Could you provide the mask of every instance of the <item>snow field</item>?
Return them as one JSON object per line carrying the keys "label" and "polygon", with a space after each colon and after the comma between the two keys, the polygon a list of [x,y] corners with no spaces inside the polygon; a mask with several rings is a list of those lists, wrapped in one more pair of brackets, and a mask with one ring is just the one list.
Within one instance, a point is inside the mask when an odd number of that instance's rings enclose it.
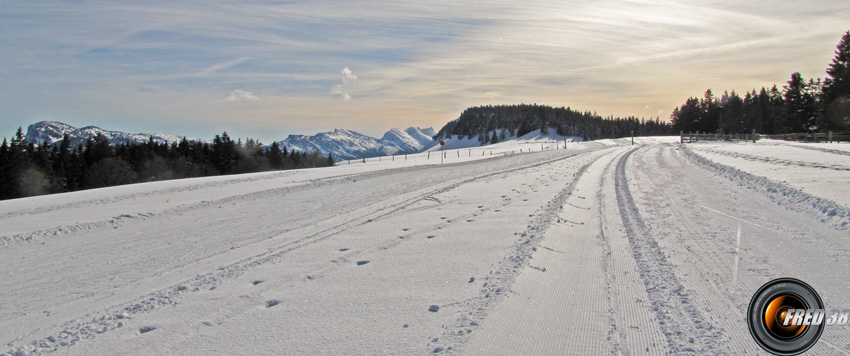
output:
{"label": "snow field", "polygon": [[[696,144],[687,146],[696,153],[712,161],[746,171],[754,175],[765,177],[773,181],[785,184],[818,197],[828,199],[840,204],[846,208],[850,208],[850,189],[836,189],[842,186],[850,186],[850,152],[843,154],[837,153],[845,151],[828,151],[808,149],[811,145],[795,145],[783,144],[781,140],[768,142],[750,143]],[[833,147],[842,145],[832,143]]]}
{"label": "snow field", "polygon": [[621,217],[620,208],[616,199],[616,170],[620,157],[614,157],[605,168],[599,182],[598,200],[599,236],[603,251],[602,260],[605,282],[608,321],[611,326],[608,333],[610,348],[620,355],[630,351],[637,354],[668,354],[669,349],[663,334],[657,326],[656,316],[651,308],[649,296],[639,275],[637,264]]}
{"label": "snow field", "polygon": [[[630,186],[642,189],[630,189],[641,215],[646,218],[647,227],[684,288],[686,299],[704,319],[693,318],[711,323],[716,333],[709,341],[713,353],[738,354],[761,350],[755,349],[745,322],[747,305],[755,290],[770,279],[786,276],[799,278],[814,286],[829,308],[844,308],[850,304],[847,283],[838,281],[835,271],[847,270],[841,256],[848,256],[847,233],[820,222],[808,212],[791,210],[772,201],[771,197],[746,185],[730,184],[730,179],[722,175],[706,174],[706,167],[675,146],[656,146],[636,152],[625,167],[632,177]],[[836,327],[826,331],[810,354],[834,354],[837,349],[847,349],[850,328]]]}
{"label": "snow field", "polygon": [[761,140],[765,143],[781,145],[789,145],[811,150],[817,150],[821,151],[839,153],[839,154],[843,153],[850,154],[850,142],[835,142],[827,143],[821,142],[817,143],[809,142],[801,142],[777,140],[768,140]]}
{"label": "snow field", "polygon": [[[718,155],[719,151],[704,145],[682,146],[685,153],[708,169],[724,176],[736,183],[767,194],[776,203],[796,211],[805,211],[822,222],[841,230],[850,230],[850,196],[845,189],[840,188],[850,182],[850,176],[845,169],[832,169],[817,163],[817,156],[834,156],[836,151],[825,152],[821,150],[815,150],[807,161],[799,164],[782,163],[772,158],[760,158],[761,163],[753,162],[754,158],[742,159],[740,155],[759,158],[750,154],[737,152],[764,152],[764,147],[753,145],[730,145],[723,148],[727,150],[739,151]],[[792,146],[779,144],[778,152],[797,151],[808,150],[802,146]]]}
{"label": "snow field", "polygon": [[576,354],[601,354],[619,352],[619,333],[616,325],[614,308],[637,307],[645,314],[648,310],[635,304],[637,300],[630,298],[623,305],[609,285],[615,277],[610,265],[611,249],[608,239],[602,231],[601,217],[602,181],[612,165],[613,158],[621,156],[626,150],[620,147],[592,161],[577,181],[562,192],[552,210],[552,221],[528,262],[520,273],[506,298],[488,316],[481,329],[464,348],[464,353],[473,355],[556,354],[569,350]]}
{"label": "snow field", "polygon": [[[125,319],[145,318],[148,313],[160,314],[163,305],[179,308],[196,295],[213,295],[216,284],[281,259],[289,262],[295,251],[306,251],[323,241],[347,238],[362,225],[371,232],[359,240],[364,248],[395,251],[404,227],[396,234],[383,236],[388,228],[375,221],[386,215],[390,217],[416,202],[428,203],[435,194],[448,192],[478,180],[564,159],[563,152],[545,152],[535,155],[506,157],[488,161],[483,165],[446,165],[422,174],[422,166],[305,182],[299,189],[280,188],[270,189],[260,183],[258,191],[244,194],[236,184],[236,194],[217,200],[181,207],[174,211],[139,219],[130,219],[117,226],[100,226],[56,236],[50,235],[37,243],[21,239],[7,246],[3,253],[28,255],[39,254],[43,261],[57,261],[53,264],[34,263],[38,268],[14,270],[18,261],[6,258],[9,280],[16,280],[15,288],[4,289],[3,304],[14,303],[7,309],[21,311],[13,318],[3,318],[4,343],[22,350],[39,351],[61,348],[63,352],[97,353],[106,345],[127,350],[126,338],[153,324],[156,329],[138,335],[139,353],[150,349],[150,335],[179,336],[178,328],[194,328],[195,324],[170,325],[158,317],[139,326]],[[358,247],[325,246],[334,256],[316,260],[325,263],[310,274],[313,282],[321,278],[312,275],[323,270],[336,271],[336,264],[356,266],[360,274],[381,265],[367,258],[350,256]],[[89,333],[91,326],[103,324],[86,318],[126,312],[131,315],[118,322],[110,318],[105,332]],[[339,305],[341,293],[327,293],[319,288],[300,301],[317,300],[316,294],[330,298],[321,310],[331,310]],[[446,257],[435,250],[435,263],[443,268],[426,269],[424,275],[444,278]],[[268,300],[277,299],[279,310],[290,301],[283,296],[260,296],[252,305],[265,306]],[[362,288],[384,293],[388,290],[369,282],[352,284],[360,287],[350,295],[363,295]],[[220,301],[199,309],[228,311],[231,301]],[[41,310],[65,310],[71,314],[46,318],[37,316]],[[37,347],[13,345],[50,334],[59,335],[36,343]],[[145,197],[149,209],[160,200],[153,196],[172,192],[155,192]],[[370,353],[349,341],[339,343],[340,347]],[[305,340],[295,337],[290,345],[274,344],[279,349],[290,349]],[[67,340],[90,339],[94,340],[66,349]],[[38,212],[49,214],[56,209],[41,209],[25,215],[32,219],[39,219]],[[171,350],[180,350],[173,343],[162,340],[156,343]],[[340,325],[330,325],[330,334],[343,336]],[[255,286],[274,286],[267,278],[252,277],[250,281],[267,280]],[[459,281],[468,284],[471,272],[455,269],[464,276]],[[448,260],[470,261],[477,266],[489,265],[474,259],[457,258]],[[439,221],[464,218],[465,213],[459,216],[443,215]],[[216,314],[197,322],[216,324]],[[424,241],[440,241],[437,234],[428,233]],[[371,337],[376,347],[387,344],[386,340]],[[262,324],[252,320],[239,325],[247,328]],[[443,307],[438,315],[450,315],[452,309]],[[441,300],[428,300],[421,309],[427,312],[427,306]],[[309,262],[322,254],[304,254]],[[336,320],[337,312],[318,321]],[[543,198],[525,199],[522,204],[531,204]],[[342,255],[345,260],[336,258],[342,248],[349,248]],[[422,294],[421,288],[410,288],[410,293]],[[312,306],[302,306],[298,310],[316,311]],[[40,295],[38,300],[27,299],[27,295]],[[297,260],[284,266],[302,266]],[[53,285],[59,288],[44,290],[44,285]],[[397,269],[380,270],[394,275]],[[357,266],[356,262],[365,260],[371,263]],[[466,199],[480,200],[478,193]],[[466,225],[479,227],[467,218]],[[298,281],[307,278],[306,273],[297,277]],[[523,220],[508,219],[517,225]],[[385,303],[376,303],[381,308],[387,309]],[[123,340],[118,346],[113,337]],[[513,231],[502,227],[499,232]],[[368,244],[381,243],[380,248]],[[459,248],[450,251],[467,251]]]}
{"label": "snow field", "polygon": [[[850,249],[840,213],[828,219],[822,212],[794,207],[823,200],[810,190],[847,177],[848,172],[813,165],[843,165],[840,153],[779,143],[766,150],[757,144],[678,144],[676,137],[609,140],[568,144],[568,149],[540,149],[540,138],[505,142],[478,149],[502,150],[503,155],[462,155],[442,164],[425,153],[408,156],[408,161],[376,161],[326,168],[150,183],[0,202],[0,343],[7,354],[137,355],[230,354],[505,354],[552,355],[575,354],[749,354],[761,352],[747,331],[744,314],[753,292],[766,281],[780,276],[797,277],[814,286],[830,309],[850,309],[850,286],[844,281]],[[845,354],[850,345],[850,327],[829,327],[810,354]],[[781,195],[795,188],[764,166],[809,174],[797,193]],[[507,152],[536,148],[531,154]]]}

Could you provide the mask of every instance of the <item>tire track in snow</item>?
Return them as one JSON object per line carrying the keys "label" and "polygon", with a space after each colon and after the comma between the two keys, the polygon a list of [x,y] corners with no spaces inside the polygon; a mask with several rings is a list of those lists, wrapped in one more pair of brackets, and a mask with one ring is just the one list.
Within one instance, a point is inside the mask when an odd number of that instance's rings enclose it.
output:
{"label": "tire track in snow", "polygon": [[[277,188],[257,190],[216,199],[205,200],[164,209],[142,213],[125,213],[102,220],[55,227],[11,235],[0,236],[0,246],[18,243],[28,243],[55,236],[104,228],[117,228],[130,219],[147,219],[163,216],[179,215],[200,209],[225,205],[236,202],[251,201],[270,195],[276,195],[280,196],[307,188],[315,188],[343,184],[362,179],[372,178],[403,171],[407,172],[417,170],[425,169],[429,166],[417,166],[377,171],[348,174],[322,178],[292,181],[286,186]],[[57,210],[85,207],[92,205],[108,204],[126,200],[177,193],[191,192],[195,190],[221,187],[229,183],[238,183],[253,182],[265,179],[276,179],[282,177],[278,174],[261,177],[254,177],[191,185],[184,187],[166,189],[123,195],[105,199],[91,200],[28,210],[7,214],[0,216],[0,220],[20,215],[28,215],[45,213]],[[278,234],[284,233],[290,230],[278,229],[271,234]],[[300,227],[316,224],[309,223]]]}
{"label": "tire track in snow", "polygon": [[[425,192],[417,191],[413,197],[383,207],[384,201],[373,205],[382,205],[374,210],[369,210],[345,221],[278,247],[274,251],[270,251],[261,255],[253,256],[230,266],[240,271],[252,266],[258,265],[282,256],[298,248],[324,240],[351,228],[372,222],[397,212],[423,200],[431,200],[434,196],[450,191],[462,185],[498,175],[506,174],[538,167],[548,165],[580,155],[590,154],[598,151],[572,153],[571,154],[554,159],[495,172],[486,173],[473,177],[439,185],[439,187]],[[581,168],[580,172],[587,168],[589,163]],[[529,242],[531,237],[525,243]]]}
{"label": "tire track in snow", "polygon": [[[62,204],[49,205],[45,205],[30,209],[23,209],[0,214],[0,220],[7,218],[18,216],[45,213],[60,210],[64,210],[82,207],[88,207],[119,202],[129,200],[134,200],[139,198],[155,196],[167,196],[168,194],[179,193],[225,186],[230,184],[249,183],[265,180],[284,178],[289,176],[295,174],[295,171],[280,171],[255,174],[248,174],[248,177],[227,177],[227,179],[199,183],[185,186],[159,189],[128,194],[124,194],[96,199],[91,199]],[[57,194],[78,194],[89,190],[81,190],[72,192],[62,193]],[[309,183],[315,179],[309,179],[304,181],[294,181],[291,183]],[[167,180],[150,183],[154,184],[161,183],[165,184],[170,182]]]}
{"label": "tire track in snow", "polygon": [[800,144],[779,143],[775,143],[771,142],[766,145],[781,146],[785,146],[820,152],[835,154],[839,155],[850,156],[850,151],[841,150],[835,149],[830,149],[821,147],[817,147]]}
{"label": "tire track in snow", "polygon": [[[729,317],[715,320],[715,327],[724,331],[718,340],[719,354],[742,354],[757,350],[746,329],[746,306],[754,291],[767,280],[785,275],[800,276],[824,274],[800,266],[788,267],[788,257],[778,257],[762,248],[768,246],[786,246],[796,240],[806,245],[816,243],[827,236],[837,235],[834,245],[814,249],[838,256],[846,256],[845,239],[832,231],[825,234],[811,233],[810,227],[829,230],[826,226],[810,226],[807,219],[803,220],[779,206],[745,184],[731,184],[724,175],[714,175],[711,166],[703,166],[689,157],[687,150],[671,145],[659,147],[661,160],[643,160],[647,155],[642,150],[636,153],[637,162],[628,166],[629,172],[636,172],[637,183],[630,183],[644,188],[634,196],[646,216],[652,216],[654,236],[665,238],[658,242],[674,266],[682,284],[694,290],[691,298],[708,316],[717,311],[729,310]],[[847,333],[843,331],[824,335],[819,342],[838,350],[834,345],[847,345]],[[678,172],[675,184],[662,183],[654,186],[650,181],[655,173],[669,169]],[[842,263],[846,259],[842,257],[835,262]],[[839,334],[843,339],[835,338]]]}
{"label": "tire track in snow", "polygon": [[764,157],[748,154],[736,152],[730,152],[721,150],[704,148],[702,150],[716,154],[736,158],[741,158],[747,160],[787,166],[792,165],[809,168],[814,168],[835,170],[842,171],[850,171],[850,166],[846,166],[838,164],[823,164],[778,158],[768,157]]}
{"label": "tire track in snow", "polygon": [[600,234],[603,250],[603,266],[606,283],[606,296],[608,300],[610,329],[608,334],[610,354],[623,355],[660,355],[669,353],[665,339],[655,320],[655,314],[648,304],[649,297],[638,275],[638,268],[630,247],[628,237],[625,233],[617,204],[614,182],[617,157],[614,158],[606,168],[600,183],[601,187],[599,200]]}
{"label": "tire track in snow", "polygon": [[[242,201],[250,201],[270,195],[284,195],[290,192],[311,188],[337,185],[399,173],[410,173],[429,169],[462,166],[471,162],[456,162],[438,166],[426,165],[344,174],[327,177],[288,181],[286,186],[276,188],[256,190],[224,197],[180,205],[156,211],[119,213],[104,219],[31,231],[22,233],[0,236],[0,246],[22,243],[30,243],[51,237],[72,233],[107,228],[117,228],[130,219],[148,219],[160,216],[178,215],[200,209]],[[222,187],[234,183],[247,183],[288,177],[293,171],[284,171],[279,173],[229,179],[223,181],[207,182],[181,187],[169,188],[122,195],[100,199],[93,199],[57,205],[47,205],[39,208],[16,211],[0,215],[0,220],[23,215],[33,215],[62,210],[100,205],[154,196],[167,196],[168,194],[190,192],[195,190]],[[572,152],[566,155],[529,164],[522,164],[500,172],[506,173],[551,163],[564,158],[591,151],[592,149]],[[516,156],[508,155],[491,158],[485,161],[496,162],[516,159]],[[477,178],[485,178],[499,172],[491,172]],[[279,229],[272,234],[278,234],[290,231]],[[316,224],[310,223],[300,227]]]}
{"label": "tire track in snow", "polygon": [[734,182],[756,191],[766,193],[773,202],[795,211],[806,211],[837,230],[850,230],[850,209],[828,199],[815,196],[785,184],[771,180],[767,178],[748,173],[733,167],[714,162],[693,151],[686,146],[682,145],[682,152],[695,163],[719,174]]}
{"label": "tire track in snow", "polygon": [[661,329],[665,335],[670,351],[677,354],[683,353],[712,354],[719,352],[716,340],[722,333],[714,327],[702,313],[694,307],[690,298],[673,270],[673,266],[669,263],[641,217],[629,190],[625,170],[626,160],[636,150],[631,150],[620,158],[617,164],[615,179],[615,189],[623,223],[627,233],[634,258],[637,263],[639,273],[649,296],[652,309],[655,313]]}
{"label": "tire track in snow", "polygon": [[[525,230],[519,234],[520,238],[514,245],[513,250],[498,264],[487,278],[479,297],[467,302],[466,311],[462,316],[449,330],[468,328],[478,330],[480,325],[489,315],[490,311],[507,298],[526,298],[518,294],[512,288],[521,271],[525,270],[539,277],[553,272],[540,266],[531,266],[530,261],[540,242],[559,217],[570,198],[576,197],[575,192],[576,185],[589,167],[611,150],[605,149],[596,152],[585,161],[576,169],[575,177],[551,199],[532,215]],[[493,345],[486,341],[479,346],[491,349],[470,349],[466,342],[469,338],[469,334],[462,335],[450,332],[444,334],[439,339],[445,343],[440,348],[453,354],[460,350],[462,354],[477,353],[491,354]],[[524,350],[522,354],[557,354],[564,351],[557,348],[558,340],[545,345],[535,344]],[[528,340],[528,333],[535,333],[535,328],[515,330],[516,337]],[[555,307],[574,311],[573,306],[555,302]],[[555,301],[547,300],[544,305],[530,304],[530,308],[550,306]],[[563,291],[564,285],[555,285],[548,288],[556,289],[559,296]],[[591,344],[584,345],[597,351],[605,345]],[[509,354],[511,350],[501,349],[496,353]],[[562,313],[565,311],[545,309],[553,313]],[[545,327],[541,319],[536,327]],[[550,254],[559,255],[553,248]],[[557,325],[559,326],[567,321],[560,320]],[[521,312],[512,310],[507,313]],[[600,302],[598,299],[591,302]]]}
{"label": "tire track in snow", "polygon": [[[679,155],[673,155],[674,147],[664,146],[657,148],[656,160],[645,160],[646,153],[641,151],[634,162],[636,185],[647,188],[634,195],[642,195],[641,206],[652,218],[653,228],[649,228],[654,235],[665,240],[659,240],[659,247],[667,252],[668,262],[673,266],[683,285],[691,287],[687,290],[692,293],[691,302],[707,315],[714,315],[714,311],[731,310],[732,317],[715,321],[714,326],[723,331],[723,335],[715,340],[718,346],[717,353],[730,354],[745,352],[751,346],[749,337],[740,337],[741,326],[745,325],[745,312],[728,306],[738,306],[750,298],[749,291],[739,294],[735,285],[730,284],[732,272],[717,268],[719,261],[732,261],[731,255],[734,251],[731,246],[729,238],[735,234],[730,225],[704,224],[713,221],[713,215],[729,217],[725,214],[718,214],[707,209],[702,204],[737,210],[734,197],[725,190],[718,194],[718,186],[714,186],[708,175],[702,173],[700,167],[693,167]],[[659,171],[653,163],[666,170],[679,171],[676,183],[653,186],[654,183],[641,184],[650,180],[646,174]]]}
{"label": "tire track in snow", "polygon": [[[237,277],[249,269],[277,259],[297,249],[332,237],[349,229],[392,214],[411,205],[477,180],[543,166],[580,156],[598,154],[598,149],[570,153],[516,166],[499,166],[486,173],[436,184],[414,192],[381,200],[365,207],[284,232],[287,235],[303,233],[302,237],[280,244],[275,236],[246,245],[247,249],[238,248],[215,255],[191,268],[191,273],[183,274],[195,276],[166,288],[155,291],[121,306],[109,306],[90,320],[91,314],[68,322],[59,327],[63,330],[57,335],[52,335],[12,349],[7,353],[34,355],[73,345],[82,340],[94,338],[100,334],[123,327],[126,321],[137,314],[159,309],[164,306],[177,304],[179,299],[187,294],[212,287],[221,279]],[[293,187],[285,187],[232,196],[220,200],[221,202],[245,199],[272,191],[279,192]],[[402,170],[436,168],[432,167],[413,167],[411,168],[370,172],[361,174],[378,177]],[[336,181],[353,179],[351,176],[315,180],[312,184],[332,184]],[[205,267],[218,261],[230,261],[209,272],[203,273]],[[494,295],[503,291],[491,283]],[[509,256],[508,260],[517,261],[520,255]],[[215,202],[201,202],[204,206],[217,204]],[[490,162],[504,160],[504,158],[493,158]],[[259,254],[250,253],[258,250],[266,251]],[[520,248],[524,245],[528,246],[527,240]],[[462,165],[469,163],[456,163]]]}

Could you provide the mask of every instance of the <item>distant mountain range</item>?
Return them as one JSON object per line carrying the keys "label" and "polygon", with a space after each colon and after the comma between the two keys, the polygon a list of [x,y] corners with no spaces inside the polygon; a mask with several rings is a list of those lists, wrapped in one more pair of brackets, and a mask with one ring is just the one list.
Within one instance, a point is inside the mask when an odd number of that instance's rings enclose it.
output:
{"label": "distant mountain range", "polygon": [[291,135],[278,143],[289,149],[304,152],[310,152],[317,149],[325,155],[330,154],[337,160],[356,159],[387,155],[414,153],[420,152],[438,143],[432,139],[435,132],[433,128],[421,128],[411,127],[404,130],[395,128],[385,133],[381,139],[374,138],[354,131],[338,129],[331,132],[323,132],[312,136],[300,135]]}
{"label": "distant mountain range", "polygon": [[[70,141],[72,147],[83,143],[90,138],[94,138],[98,133],[106,137],[111,145],[118,145],[128,143],[143,143],[148,142],[151,137],[158,143],[167,143],[178,142],[182,140],[184,136],[154,133],[141,133],[135,134],[118,131],[105,130],[94,126],[88,126],[81,128],[76,128],[70,125],[64,123],[53,121],[42,121],[29,125],[25,138],[29,142],[36,144],[41,144],[46,141],[50,144],[56,143],[62,140],[64,135],[68,134]],[[190,141],[209,142],[201,139],[185,137]]]}
{"label": "distant mountain range", "polygon": [[[302,135],[291,135],[278,143],[292,151],[311,152],[318,149],[323,155],[332,154],[336,160],[358,159],[379,156],[420,152],[438,143],[432,139],[435,133],[433,128],[421,128],[411,127],[404,130],[395,128],[385,133],[382,138],[378,139],[350,130],[337,129],[331,132],[325,132],[310,136]],[[42,121],[27,126],[26,141],[38,144],[47,141],[49,145],[61,141],[64,135],[68,134],[73,147],[99,134],[105,136],[112,145],[128,143],[145,143],[153,136],[154,142],[163,143],[180,142],[185,136],[155,133],[144,133],[134,134],[118,131],[105,130],[94,126],[78,128],[57,121]],[[202,139],[186,137],[190,141],[210,142]]]}

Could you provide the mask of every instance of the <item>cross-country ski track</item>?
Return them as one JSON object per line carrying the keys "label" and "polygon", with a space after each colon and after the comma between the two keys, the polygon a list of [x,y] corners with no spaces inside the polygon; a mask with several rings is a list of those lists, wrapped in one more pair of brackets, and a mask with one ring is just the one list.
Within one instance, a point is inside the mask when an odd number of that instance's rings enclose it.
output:
{"label": "cross-country ski track", "polygon": [[[623,139],[556,146],[509,143],[449,152],[443,165],[438,152],[366,164],[341,162],[339,167],[156,182],[0,202],[0,355],[233,355],[428,355],[568,355],[764,354],[748,333],[744,315],[753,293],[768,280],[780,277],[800,278],[816,289],[829,309],[850,309],[850,217],[847,190],[850,162],[845,145],[813,146],[777,142],[680,145],[674,138],[638,138],[635,145]],[[829,326],[808,355],[850,355],[850,326]]]}

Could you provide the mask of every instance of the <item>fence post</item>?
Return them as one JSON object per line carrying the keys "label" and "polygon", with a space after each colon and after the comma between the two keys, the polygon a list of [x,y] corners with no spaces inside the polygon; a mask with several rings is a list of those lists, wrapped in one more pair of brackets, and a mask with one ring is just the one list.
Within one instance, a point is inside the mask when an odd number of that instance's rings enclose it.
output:
{"label": "fence post", "polygon": [[634,145],[634,130],[631,130],[631,145]]}
{"label": "fence post", "polygon": [[683,130],[681,131],[680,132],[680,144],[684,143],[684,134]]}
{"label": "fence post", "polygon": [[829,131],[828,134],[828,143],[832,143],[833,132],[831,131]]}
{"label": "fence post", "polygon": [[428,151],[427,159],[430,159],[430,151]]}

